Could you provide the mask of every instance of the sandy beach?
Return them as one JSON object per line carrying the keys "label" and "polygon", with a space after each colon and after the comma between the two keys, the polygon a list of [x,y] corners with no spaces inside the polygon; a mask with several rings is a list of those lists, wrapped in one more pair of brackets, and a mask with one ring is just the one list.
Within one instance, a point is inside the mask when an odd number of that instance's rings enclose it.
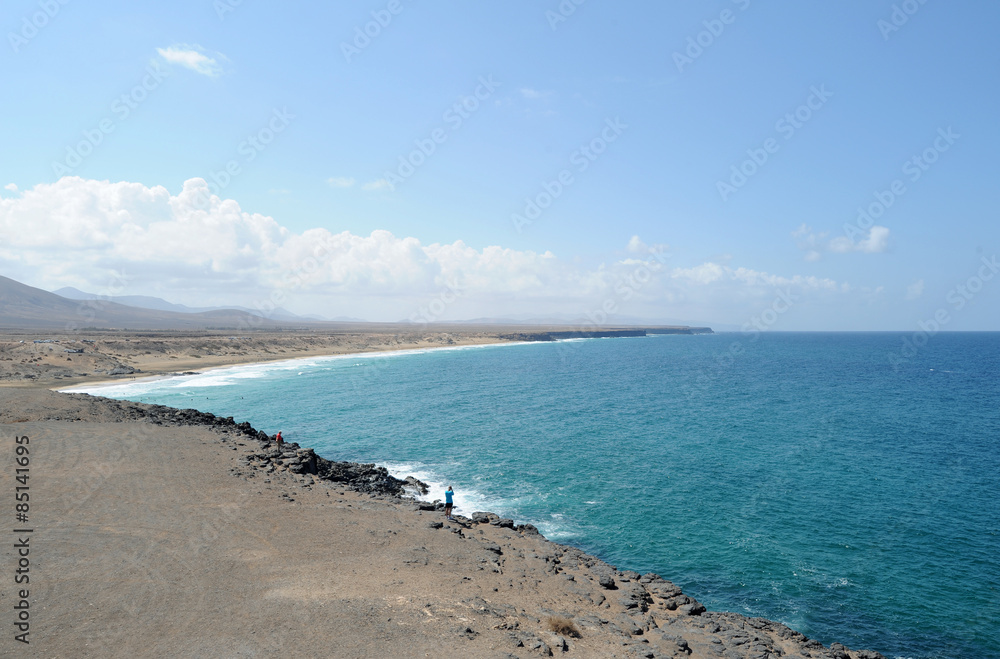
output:
{"label": "sandy beach", "polygon": [[[447,521],[440,509],[398,494],[402,484],[371,467],[346,467],[317,458],[307,448],[288,444],[280,451],[269,436],[275,429],[249,427],[253,419],[220,419],[201,413],[51,391],[46,387],[72,385],[74,377],[55,378],[60,355],[51,346],[6,338],[3,354],[6,374],[30,364],[45,376],[9,378],[0,391],[0,424],[8,462],[0,480],[4,492],[30,486],[30,508],[15,532],[2,551],[7,588],[0,590],[0,603],[9,612],[26,600],[28,640],[8,615],[0,648],[5,655],[57,657],[197,657],[284,656],[307,657],[455,656],[466,657],[812,657],[875,659],[878,653],[823,646],[775,622],[709,611],[661,576],[620,570],[576,549],[547,541],[532,528],[482,513]],[[305,339],[256,339],[227,354],[217,354],[228,339],[187,337],[156,353],[147,337],[93,343],[93,360],[114,360],[150,374],[166,364],[182,371],[206,357],[221,365],[328,352],[330,344]],[[360,337],[372,349],[494,341],[497,336],[395,337]],[[19,445],[30,469],[27,485],[15,480]],[[18,569],[27,580],[13,587]]]}
{"label": "sandy beach", "polygon": [[37,331],[0,333],[0,385],[37,386],[51,388],[185,372],[196,372],[224,366],[285,360],[296,358],[382,351],[477,345],[518,340],[517,328],[499,330],[452,332],[448,331],[402,332],[397,330],[326,332],[257,332],[241,335],[212,332],[116,332],[68,333]]}

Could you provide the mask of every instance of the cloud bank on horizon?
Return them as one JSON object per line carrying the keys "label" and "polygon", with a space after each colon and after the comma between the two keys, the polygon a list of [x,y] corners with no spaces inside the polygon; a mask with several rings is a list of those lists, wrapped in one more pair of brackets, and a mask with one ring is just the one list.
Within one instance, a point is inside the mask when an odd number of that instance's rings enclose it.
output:
{"label": "cloud bank on horizon", "polygon": [[296,312],[329,316],[360,316],[379,321],[431,321],[557,313],[613,323],[622,315],[662,322],[675,314],[709,314],[708,299],[754,308],[773,297],[776,289],[788,300],[850,294],[851,286],[825,278],[798,275],[784,276],[708,261],[690,268],[672,267],[668,245],[647,245],[636,235],[620,248],[616,259],[587,268],[549,252],[520,251],[495,245],[476,250],[462,242],[423,245],[417,237],[398,237],[382,229],[363,236],[316,227],[296,234],[270,216],[244,211],[236,201],[213,195],[205,179],[189,179],[175,196],[166,187],[65,177],[0,200],[0,256],[12,277],[49,290],[68,285],[99,294],[114,280],[117,294],[154,294],[169,300],[202,304],[239,304],[268,310],[273,303]]}

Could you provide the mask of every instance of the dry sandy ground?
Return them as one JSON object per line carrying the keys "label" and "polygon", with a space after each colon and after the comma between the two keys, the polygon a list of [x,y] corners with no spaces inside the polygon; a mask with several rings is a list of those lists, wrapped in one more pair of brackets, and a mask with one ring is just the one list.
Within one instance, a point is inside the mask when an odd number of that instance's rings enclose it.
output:
{"label": "dry sandy ground", "polygon": [[[706,613],[671,584],[648,575],[621,572],[577,550],[551,543],[529,531],[463,519],[448,523],[440,512],[423,510],[411,500],[361,494],[249,458],[274,450],[272,446],[219,427],[153,424],[140,405],[24,387],[0,387],[0,437],[3,445],[0,490],[8,502],[7,540],[0,547],[0,655],[48,657],[534,657],[824,657],[857,659],[881,655],[825,648],[776,623],[729,614]],[[16,437],[27,440],[30,496],[27,522],[15,522]],[[28,589],[30,646],[16,641],[15,616],[21,588]],[[13,587],[17,569],[26,569],[31,582]],[[9,533],[16,528],[31,528],[32,533]],[[14,547],[26,539],[30,551]]]}
{"label": "dry sandy ground", "polygon": [[254,332],[243,336],[206,332],[123,332],[111,331],[84,333],[11,332],[0,334],[0,386],[29,384],[52,387],[191,371],[236,364],[273,361],[313,356],[493,343],[511,340],[513,330],[487,331],[410,331],[277,332]]}

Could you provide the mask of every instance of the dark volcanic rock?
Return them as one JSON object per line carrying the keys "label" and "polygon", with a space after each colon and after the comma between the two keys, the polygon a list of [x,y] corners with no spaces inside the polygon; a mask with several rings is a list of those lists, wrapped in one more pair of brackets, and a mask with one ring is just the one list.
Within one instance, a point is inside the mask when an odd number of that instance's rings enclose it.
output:
{"label": "dark volcanic rock", "polygon": [[706,611],[706,607],[695,601],[691,603],[678,607],[678,612],[685,615],[695,616],[700,615]]}
{"label": "dark volcanic rock", "polygon": [[599,584],[602,587],[606,589],[616,589],[617,587],[615,581],[613,577],[610,573],[605,572],[600,574],[598,578]]}
{"label": "dark volcanic rock", "polygon": [[404,486],[426,490],[426,485],[416,479],[405,481],[392,477],[385,468],[369,464],[330,461],[316,455],[312,449],[302,449],[297,443],[287,442],[278,450],[270,435],[256,429],[248,422],[235,423],[232,417],[221,417],[191,409],[180,410],[170,407],[95,397],[100,399],[115,415],[118,421],[146,420],[157,425],[204,425],[228,429],[250,439],[257,439],[265,449],[257,456],[261,466],[266,468],[267,463],[285,466],[294,473],[314,475],[321,479],[334,482],[364,493],[397,496],[405,495]]}
{"label": "dark volcanic rock", "polygon": [[490,525],[496,526],[504,528],[514,529],[514,524],[513,520],[505,518],[500,518],[498,517],[489,521]]}
{"label": "dark volcanic rock", "polygon": [[373,464],[362,464],[347,462],[334,462],[315,456],[317,473],[321,479],[343,484],[348,486],[357,491],[374,494],[383,494],[401,496],[405,494],[405,481],[392,477],[384,467],[378,467]]}
{"label": "dark volcanic rock", "polygon": [[498,555],[502,555],[502,550],[500,546],[493,542],[485,541],[480,544],[486,550],[492,552]]}
{"label": "dark volcanic rock", "polygon": [[408,476],[404,481],[407,487],[414,489],[418,494],[422,495],[426,495],[429,490],[426,484],[425,484],[412,476]]}

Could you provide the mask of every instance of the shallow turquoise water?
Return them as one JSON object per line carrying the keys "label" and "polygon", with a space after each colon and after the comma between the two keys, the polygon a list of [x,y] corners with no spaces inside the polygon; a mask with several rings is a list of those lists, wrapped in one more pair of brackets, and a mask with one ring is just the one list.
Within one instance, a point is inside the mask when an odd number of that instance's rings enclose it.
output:
{"label": "shallow turquoise water", "polygon": [[233,416],[307,446],[330,458],[381,463],[435,484],[434,498],[442,498],[445,484],[454,486],[459,514],[488,509],[536,524],[550,539],[579,546],[620,567],[660,573],[711,608],[771,617],[825,643],[835,641],[897,657],[1000,657],[1000,334],[939,334],[896,371],[886,356],[901,345],[902,334],[774,333],[756,339],[739,334],[608,339],[316,359],[214,371],[204,375],[105,389],[99,393]]}

